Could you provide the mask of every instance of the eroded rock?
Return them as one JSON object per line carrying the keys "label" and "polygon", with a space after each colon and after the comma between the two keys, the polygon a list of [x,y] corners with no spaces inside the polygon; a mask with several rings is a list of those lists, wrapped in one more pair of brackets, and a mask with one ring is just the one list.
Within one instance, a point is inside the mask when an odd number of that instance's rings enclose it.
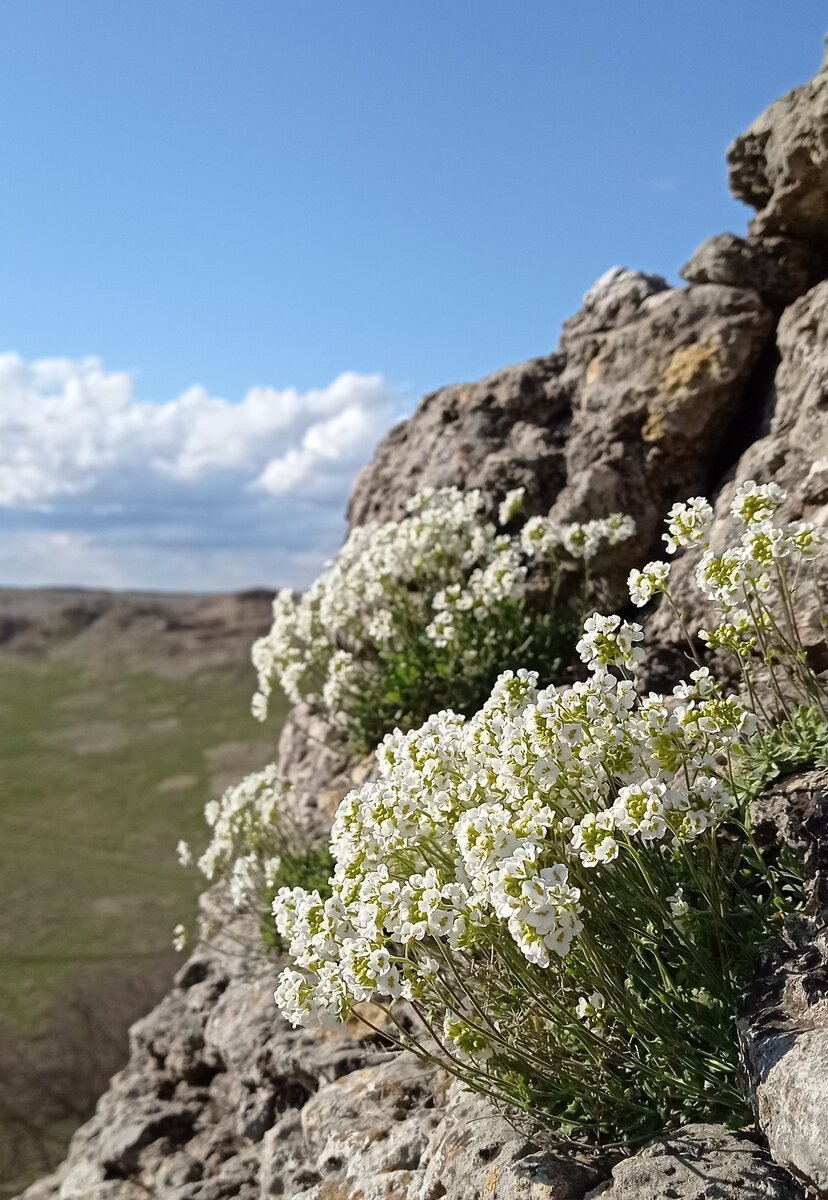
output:
{"label": "eroded rock", "polygon": [[352,524],[398,519],[403,513],[406,500],[425,487],[460,486],[467,489],[480,488],[497,503],[508,489],[524,485],[531,510],[542,511],[550,506],[564,479],[563,450],[570,414],[567,389],[559,384],[564,361],[555,354],[507,368],[476,383],[450,386],[424,397],[413,416],[395,427],[380,443],[373,462],[359,474],[347,511]]}
{"label": "eroded rock", "polygon": [[794,89],[769,106],[746,131],[733,142],[728,151],[730,185],[734,195],[759,211],[751,226],[755,232],[764,235],[782,235],[820,243],[828,242],[828,54],[816,75],[801,87]]}
{"label": "eroded rock", "polygon": [[278,759],[282,772],[294,786],[292,815],[308,835],[315,836],[327,831],[338,803],[353,785],[354,764],[350,763],[344,732],[304,701],[293,707],[286,720],[279,739]]}
{"label": "eroded rock", "polygon": [[623,545],[622,567],[649,557],[657,547],[663,513],[673,500],[708,488],[732,421],[749,401],[746,389],[770,336],[774,322],[756,292],[703,284],[685,289],[667,289],[646,296],[635,313],[621,325],[599,333],[585,332],[580,315],[565,326],[561,344],[572,385],[572,420],[566,446],[566,484],[552,510],[561,521],[589,519],[617,510],[631,514],[637,522],[636,537]]}
{"label": "eroded rock", "polygon": [[532,1135],[532,1131],[510,1123],[483,1098],[469,1093],[458,1083],[450,1087],[445,1115],[434,1131],[425,1150],[421,1177],[411,1194],[411,1200],[539,1200],[578,1200],[603,1176],[600,1166],[542,1149]]}
{"label": "eroded rock", "polygon": [[796,941],[771,953],[760,971],[741,1024],[744,1055],[750,1078],[758,1121],[774,1158],[820,1194],[828,1193],[828,973],[828,943],[823,925],[802,923],[796,931]]}
{"label": "eroded rock", "polygon": [[406,500],[424,485],[481,487],[492,508],[510,487],[525,486],[528,512],[552,511],[562,521],[591,519],[617,510],[631,514],[637,522],[637,535],[620,549],[611,568],[618,575],[654,550],[660,516],[671,501],[710,486],[717,459],[733,420],[746,404],[746,388],[772,334],[773,317],[755,291],[711,284],[669,289],[662,278],[614,267],[587,292],[582,309],[565,324],[557,352],[472,384],[448,388],[425,398],[413,416],[390,433],[356,483],[349,512],[353,523],[399,518]]}
{"label": "eroded rock", "polygon": [[743,238],[726,233],[709,237],[695,252],[690,260],[680,271],[681,276],[691,284],[714,284],[755,290],[772,309],[780,310],[800,296],[816,283],[824,272],[824,259],[812,245],[789,238],[777,237],[757,237]]}
{"label": "eroded rock", "polygon": [[[828,280],[821,282],[787,308],[778,325],[777,342],[780,361],[768,394],[755,398],[760,436],[748,446],[715,497],[715,516],[710,545],[718,553],[738,538],[739,531],[729,511],[737,486],[749,479],[778,482],[789,493],[779,519],[814,521],[820,527],[828,524],[828,299]],[[670,589],[684,617],[691,636],[710,623],[713,610],[697,588],[693,574],[699,555],[690,551],[677,558],[671,574]],[[812,652],[815,667],[824,668],[828,663],[821,613],[814,592],[803,587],[798,598],[797,616],[803,641]],[[680,662],[684,657],[684,635],[671,611],[663,604],[649,622],[648,635],[651,645],[673,652]]]}
{"label": "eroded rock", "polygon": [[769,788],[752,806],[757,838],[773,853],[773,834],[803,859],[810,890],[812,915],[787,923],[783,939],[764,954],[740,1018],[740,1037],[758,1123],[775,1159],[820,1194],[828,1193],[828,939],[826,928],[828,892],[828,769],[816,769],[780,780]]}
{"label": "eroded rock", "polygon": [[716,1125],[697,1124],[686,1126],[670,1137],[656,1140],[640,1152],[624,1160],[614,1168],[611,1185],[589,1192],[589,1200],[667,1200],[763,1200],[801,1200],[802,1192],[786,1172],[774,1165],[767,1153],[755,1143]]}

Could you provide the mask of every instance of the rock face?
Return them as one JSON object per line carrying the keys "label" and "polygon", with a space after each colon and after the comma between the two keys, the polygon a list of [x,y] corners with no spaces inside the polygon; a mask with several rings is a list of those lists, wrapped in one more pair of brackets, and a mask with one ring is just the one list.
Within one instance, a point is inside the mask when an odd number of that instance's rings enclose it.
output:
{"label": "rock face", "polygon": [[626,566],[651,556],[656,547],[663,513],[676,498],[710,487],[735,417],[756,402],[746,389],[772,333],[772,317],[754,291],[705,284],[683,289],[663,289],[644,296],[635,308],[619,299],[620,323],[595,324],[607,303],[638,281],[625,271],[605,277],[587,296],[583,311],[565,325],[561,345],[566,355],[572,398],[572,418],[565,450],[566,481],[551,510],[562,521],[591,519],[619,510],[635,517],[637,536],[625,545]]}
{"label": "rock face", "polygon": [[685,1127],[669,1138],[659,1139],[640,1153],[622,1162],[614,1169],[611,1187],[589,1192],[589,1200],[599,1196],[604,1200],[705,1200],[794,1200],[803,1193],[786,1172],[774,1166],[766,1152],[746,1138],[734,1135],[720,1126],[698,1124]]}
{"label": "rock face", "polygon": [[525,486],[529,511],[552,511],[564,521],[583,520],[622,510],[637,519],[637,536],[624,546],[624,566],[652,553],[660,515],[673,500],[710,485],[733,420],[750,402],[746,388],[772,336],[773,317],[754,289],[705,284],[684,289],[668,288],[663,279],[617,268],[604,275],[585,296],[583,308],[566,323],[556,354],[496,374],[476,384],[447,388],[425,398],[413,417],[390,432],[357,482],[348,513],[353,523],[397,518],[407,499],[422,487],[455,484],[481,488],[494,506],[510,487]]}
{"label": "rock face", "polygon": [[548,508],[564,480],[563,449],[571,416],[566,389],[558,383],[565,364],[559,355],[551,355],[503,370],[477,383],[452,386],[426,396],[411,419],[398,425],[380,444],[374,462],[359,475],[348,508],[352,524],[396,519],[403,513],[405,501],[424,487],[458,486],[481,489],[498,499],[510,488],[525,485],[529,504],[538,511]]}
{"label": "rock face", "polygon": [[[784,310],[777,327],[776,340],[779,362],[771,387],[756,401],[765,435],[752,442],[737,461],[718,492],[711,546],[722,548],[734,531],[729,509],[736,487],[747,479],[776,480],[789,492],[783,515],[790,519],[808,519],[824,526],[828,520],[828,296],[828,280],[822,281]],[[709,617],[705,604],[693,581],[693,572],[698,556],[689,552],[676,561],[670,586],[685,616],[687,626],[694,635]],[[798,613],[805,642],[815,653],[818,666],[828,666],[819,610],[814,600],[813,607]],[[656,614],[651,626],[652,639],[678,653],[685,638],[672,614],[665,607]]]}
{"label": "rock face", "polygon": [[821,1194],[828,1193],[828,965],[828,942],[824,928],[803,924],[797,941],[768,960],[760,974],[746,1011],[743,1034],[744,1053],[752,1086],[759,1125],[766,1138],[774,1159]]}
{"label": "rock face", "polygon": [[[392,1051],[386,1035],[359,1027],[320,1032],[291,1030],[277,1015],[271,995],[277,964],[254,952],[249,930],[231,928],[196,950],[160,1007],[133,1028],[130,1060],[73,1141],[67,1160],[54,1176],[29,1188],[26,1200],[128,1200],[146,1195],[171,1200],[289,1197],[299,1200],[530,1200],[648,1200],[786,1200],[828,1192],[828,947],[823,919],[828,898],[828,787],[824,773],[781,782],[764,796],[754,815],[758,838],[786,842],[807,858],[815,915],[766,958],[740,1020],[743,1052],[758,1119],[756,1138],[691,1124],[622,1161],[584,1161],[553,1151],[541,1130],[514,1125],[430,1067]],[[789,490],[788,515],[828,521],[828,70],[825,66],[812,81],[771,106],[728,152],[734,193],[759,209],[748,238],[725,234],[706,240],[684,269],[687,288],[670,288],[660,277],[614,268],[587,293],[582,309],[566,324],[556,353],[426,397],[413,417],[389,434],[355,486],[349,514],[354,523],[397,517],[410,496],[424,486],[480,487],[494,503],[509,488],[525,486],[530,509],[570,521],[622,510],[637,518],[638,534],[622,552],[639,561],[658,551],[661,519],[671,501],[701,491],[717,496],[714,544],[728,533],[728,505],[738,481],[775,478]],[[335,731],[301,707],[285,729],[280,749],[282,767],[297,785],[298,817],[315,830],[328,824],[342,794],[370,770],[370,763],[352,763]],[[692,555],[676,563],[675,582],[692,626],[702,620],[690,586]],[[679,635],[670,613],[655,610],[649,628],[666,655],[677,651]],[[806,613],[814,649],[821,634],[817,613]]]}
{"label": "rock face", "polygon": [[828,937],[825,918],[828,914],[828,772],[822,768],[779,782],[755,803],[754,818],[757,836],[767,843],[775,835],[804,857],[816,916],[788,929],[785,942],[770,952],[762,963],[740,1020],[743,1051],[758,1120],[775,1160],[821,1193],[828,1192],[828,958]]}
{"label": "rock face", "polygon": [[828,59],[827,55],[814,79],[776,101],[729,147],[728,158],[731,189],[735,196],[758,210],[752,225],[754,231],[763,235],[782,235],[818,243],[828,242]]}
{"label": "rock face", "polygon": [[741,238],[731,234],[721,234],[709,238],[699,247],[680,273],[689,284],[714,284],[755,290],[773,311],[781,310],[801,295],[820,278],[824,265],[823,256],[807,243],[783,237],[757,237]]}

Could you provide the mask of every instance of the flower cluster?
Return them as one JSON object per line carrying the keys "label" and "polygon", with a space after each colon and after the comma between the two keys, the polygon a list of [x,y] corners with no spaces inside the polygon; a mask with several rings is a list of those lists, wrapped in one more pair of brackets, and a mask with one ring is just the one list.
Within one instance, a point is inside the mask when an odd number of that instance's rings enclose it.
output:
{"label": "flower cluster", "polygon": [[[255,716],[265,719],[270,691],[277,684],[292,702],[309,699],[343,722],[356,742],[370,749],[394,724],[415,724],[444,703],[472,712],[482,703],[501,667],[520,651],[530,664],[550,676],[572,629],[571,605],[551,613],[527,605],[528,582],[541,576],[549,586],[562,562],[589,562],[603,546],[613,546],[632,535],[633,522],[619,513],[583,524],[557,525],[546,517],[523,518],[524,489],[510,491],[499,507],[500,526],[516,526],[508,533],[486,518],[480,492],[446,488],[425,490],[410,501],[402,520],[356,527],[334,559],[305,595],[298,598],[285,589],[274,600],[272,629],[252,647],[259,687],[251,705]],[[448,694],[461,679],[467,695]]]}
{"label": "flower cluster", "polygon": [[[342,802],[333,825],[331,892],[281,887],[273,902],[274,921],[294,960],[277,983],[276,1002],[294,1025],[343,1019],[365,999],[379,1000],[393,1016],[398,999],[413,1005],[430,1037],[422,1046],[406,1026],[406,1043],[433,1057],[436,1042],[445,1066],[482,1091],[556,1120],[561,1128],[639,1134],[693,1117],[743,1121],[746,1107],[738,1082],[732,1015],[754,951],[778,910],[796,902],[794,888],[761,859],[745,831],[745,800],[736,765],[759,726],[752,699],[727,694],[703,665],[665,696],[646,692],[640,683],[643,629],[617,616],[593,613],[576,648],[589,676],[567,687],[543,686],[534,670],[504,671],[484,705],[470,718],[448,708],[432,714],[418,729],[388,733],[377,750],[377,776]],[[819,532],[808,525],[774,527],[771,517],[783,498],[778,488],[750,483],[738,491],[732,511],[744,528],[738,545],[714,557],[705,549],[713,511],[701,497],[674,507],[668,517],[668,548],[701,550],[698,584],[758,646],[774,632],[780,645],[796,646],[792,603],[800,567],[822,546]],[[653,562],[630,576],[631,599],[640,606],[668,588],[669,564]],[[521,541],[547,556],[553,535],[533,519],[522,526]],[[469,589],[445,583],[436,611],[454,614]],[[765,601],[770,596],[787,604],[780,618]],[[510,498],[503,515],[515,516]]]}
{"label": "flower cluster", "polygon": [[[196,864],[209,882],[222,881],[226,884],[230,900],[235,909],[251,911],[259,916],[280,878],[283,858],[288,846],[283,812],[292,788],[281,776],[276,764],[272,764],[261,771],[253,774],[227,789],[219,800],[211,800],[205,807],[205,819],[212,832],[211,840]],[[177,852],[179,863],[187,868],[193,861],[192,851],[186,842],[178,841]],[[174,947],[181,951],[187,943],[187,931],[181,924],[174,929]]]}
{"label": "flower cluster", "polygon": [[[694,579],[703,596],[718,609],[719,622],[699,631],[702,642],[711,650],[725,650],[738,656],[748,692],[755,688],[754,674],[758,662],[771,672],[768,684],[778,714],[790,711],[790,696],[798,692],[804,701],[822,706],[821,688],[816,682],[799,637],[793,597],[808,579],[808,569],[825,547],[824,531],[809,522],[775,523],[775,516],[787,497],[776,483],[761,484],[749,479],[737,488],[729,512],[739,531],[738,539],[718,553],[708,546],[714,511],[706,500],[698,496],[670,509],[665,537],[668,553],[690,548],[698,552]],[[669,562],[651,562],[642,570],[631,571],[628,582],[633,603],[641,608],[660,592],[668,594]]]}
{"label": "flower cluster", "polygon": [[[701,669],[668,700],[638,695],[634,684],[597,665],[589,679],[564,690],[538,689],[534,673],[504,673],[483,709],[469,721],[450,712],[438,713],[415,732],[389,734],[378,751],[379,777],[345,799],[333,827],[334,895],[326,901],[285,889],[277,894],[273,909],[280,933],[290,942],[292,958],[318,982],[302,994],[302,1009],[287,1009],[290,1018],[303,1020],[320,1010],[342,1017],[350,1004],[378,992],[411,998],[422,988],[421,959],[457,950],[483,953],[501,929],[528,962],[544,968],[569,954],[582,931],[591,900],[589,874],[575,868],[602,868],[655,842],[679,848],[717,824],[735,803],[722,760],[732,742],[751,733],[755,719],[742,706],[721,696],[708,671]],[[596,875],[596,887],[612,886]]]}

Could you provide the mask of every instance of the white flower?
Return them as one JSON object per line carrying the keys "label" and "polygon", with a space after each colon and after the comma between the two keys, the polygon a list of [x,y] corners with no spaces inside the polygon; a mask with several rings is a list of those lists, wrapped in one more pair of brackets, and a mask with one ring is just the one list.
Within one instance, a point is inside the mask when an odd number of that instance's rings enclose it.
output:
{"label": "white flower", "polygon": [[665,813],[671,806],[671,797],[664,782],[656,778],[651,778],[621,788],[612,809],[614,824],[625,833],[639,836],[645,840],[654,840],[662,838],[667,831]]}
{"label": "white flower", "polygon": [[576,1011],[578,1018],[590,1024],[596,1021],[596,1018],[600,1023],[600,1017],[606,1006],[606,999],[602,992],[595,990],[588,997],[584,996],[580,997],[576,1007]]}
{"label": "white flower", "polygon": [[792,548],[805,559],[812,558],[816,553],[824,548],[825,538],[823,531],[812,524],[807,522],[799,522],[788,525],[786,535]]}
{"label": "white flower", "polygon": [[614,546],[632,537],[637,529],[634,519],[629,515],[618,513],[612,513],[601,522],[603,533],[609,545]]}
{"label": "white flower", "polygon": [[616,614],[605,616],[595,613],[584,622],[584,634],[577,644],[576,649],[582,661],[595,670],[615,666],[633,670],[638,668],[643,660],[643,652],[635,645],[643,639],[643,631],[640,625],[624,621]]}
{"label": "white flower", "polygon": [[657,594],[665,591],[670,570],[670,564],[662,561],[651,561],[642,570],[632,569],[628,578],[628,588],[631,602],[638,607],[644,606]]}
{"label": "white flower", "polygon": [[614,836],[615,827],[613,813],[608,810],[598,813],[586,813],[572,831],[571,846],[578,853],[583,864],[588,867],[592,867],[613,862],[618,857],[619,845]]}
{"label": "white flower", "polygon": [[757,522],[765,521],[770,518],[785,499],[785,493],[776,483],[759,484],[749,479],[738,488],[730,508],[731,515],[747,528]]}
{"label": "white flower", "polygon": [[690,909],[689,905],[684,898],[683,888],[678,887],[675,893],[667,898],[667,902],[670,908],[673,917],[679,920],[684,917],[689,913]]}
{"label": "white flower", "polygon": [[666,521],[668,533],[663,536],[668,554],[675,554],[679,548],[706,547],[713,518],[713,509],[704,497],[693,497],[682,503],[677,503],[669,510]]}
{"label": "white flower", "polygon": [[498,511],[498,521],[501,526],[505,526],[509,524],[513,518],[522,513],[524,505],[525,493],[525,487],[519,487],[508,492],[500,504]]}
{"label": "white flower", "polygon": [[520,533],[520,544],[524,554],[532,560],[551,559],[561,546],[561,529],[546,517],[540,516],[533,516],[528,519],[523,526]]}
{"label": "white flower", "polygon": [[172,944],[175,951],[179,953],[184,950],[188,942],[188,933],[185,926],[179,923],[173,928],[173,935]]}
{"label": "white flower", "polygon": [[[425,489],[407,503],[402,519],[355,527],[331,563],[301,597],[284,588],[274,599],[272,628],[251,650],[259,686],[250,706],[257,719],[265,720],[269,696],[276,683],[291,704],[304,700],[322,705],[346,729],[359,735],[363,701],[383,674],[383,665],[422,632],[436,649],[451,650],[454,670],[485,672],[487,663],[494,663],[502,640],[505,616],[514,621],[512,603],[525,597],[530,567],[538,575],[557,557],[564,535],[573,556],[591,559],[599,547],[629,537],[632,521],[620,514],[563,529],[548,517],[533,516],[510,535],[483,516],[484,500],[480,492],[448,488]],[[512,521],[523,505],[523,489],[517,488],[506,495],[498,511],[502,525]]]}
{"label": "white flower", "polygon": [[178,843],[176,849],[176,853],[179,864],[183,867],[188,867],[192,862],[192,855],[191,850],[187,842],[182,839]]}
{"label": "white flower", "polygon": [[704,553],[696,568],[695,575],[698,587],[708,599],[716,601],[726,610],[733,608],[742,600],[743,588],[747,577],[744,557],[738,550],[728,549],[719,557],[709,550]]}

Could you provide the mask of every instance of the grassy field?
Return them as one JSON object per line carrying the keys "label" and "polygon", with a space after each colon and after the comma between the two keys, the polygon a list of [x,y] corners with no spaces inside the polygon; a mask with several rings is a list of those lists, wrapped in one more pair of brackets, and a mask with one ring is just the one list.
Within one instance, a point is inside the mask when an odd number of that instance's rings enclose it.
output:
{"label": "grassy field", "polygon": [[[170,944],[173,925],[194,919],[200,876],[177,865],[175,845],[182,836],[197,850],[207,841],[202,812],[205,801],[230,783],[273,759],[281,712],[262,727],[248,715],[253,671],[247,666],[213,668],[178,678],[164,678],[146,671],[119,671],[117,662],[93,668],[55,655],[31,659],[0,653],[0,878],[3,882],[3,903],[0,907],[0,1024],[23,1044],[37,1037],[79,979],[87,981],[106,1008],[107,987],[124,990],[124,979],[154,978],[160,990],[171,969]],[[0,1095],[0,1180],[2,1176],[3,1111]],[[59,1121],[62,1136],[69,1125]]]}

